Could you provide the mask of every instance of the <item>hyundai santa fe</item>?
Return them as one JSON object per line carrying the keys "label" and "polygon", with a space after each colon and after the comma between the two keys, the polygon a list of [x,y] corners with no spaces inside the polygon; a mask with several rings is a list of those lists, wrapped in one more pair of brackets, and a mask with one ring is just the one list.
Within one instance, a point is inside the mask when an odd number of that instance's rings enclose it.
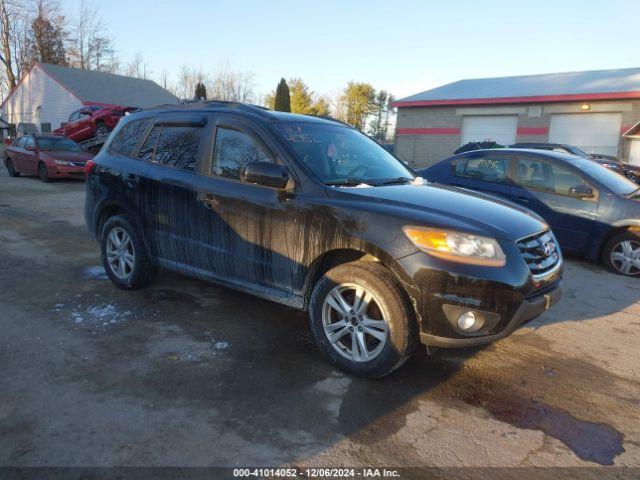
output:
{"label": "hyundai santa fe", "polygon": [[507,336],[524,322],[543,313],[560,298],[564,260],[553,233],[538,215],[505,201],[453,187],[428,185],[382,147],[348,125],[328,119],[277,112],[241,104],[214,102],[151,109],[127,116],[118,125],[97,157],[87,167],[86,222],[101,244],[102,262],[111,281],[123,290],[148,286],[160,266],[308,311],[311,330],[318,347],[333,364],[354,375],[379,378],[400,366],[410,355],[418,342],[432,347],[463,347],[482,344]]}

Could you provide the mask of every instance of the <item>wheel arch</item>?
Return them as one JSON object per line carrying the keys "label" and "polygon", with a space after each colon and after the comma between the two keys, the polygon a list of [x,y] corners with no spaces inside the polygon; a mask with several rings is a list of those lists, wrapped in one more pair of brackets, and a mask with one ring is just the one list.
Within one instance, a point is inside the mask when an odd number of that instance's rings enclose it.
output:
{"label": "wheel arch", "polygon": [[308,307],[313,290],[317,282],[326,272],[339,265],[357,261],[377,262],[390,271],[394,276],[403,290],[407,294],[406,290],[404,286],[409,279],[401,268],[397,264],[392,257],[385,252],[366,245],[359,248],[352,247],[336,248],[327,251],[318,256],[311,264],[308,270],[304,285],[304,309]]}
{"label": "wheel arch", "polygon": [[598,247],[597,254],[597,258],[600,259],[604,256],[604,250],[610,239],[619,234],[629,231],[637,232],[638,235],[640,235],[640,220],[633,219],[628,222],[622,223],[617,223],[603,236],[601,241]]}

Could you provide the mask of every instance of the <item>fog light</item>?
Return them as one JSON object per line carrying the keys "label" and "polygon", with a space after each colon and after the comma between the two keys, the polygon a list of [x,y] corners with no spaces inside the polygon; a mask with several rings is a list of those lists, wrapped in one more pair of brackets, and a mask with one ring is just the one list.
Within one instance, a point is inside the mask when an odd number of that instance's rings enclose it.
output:
{"label": "fog light", "polygon": [[463,330],[467,330],[471,329],[475,325],[476,319],[476,315],[471,311],[467,311],[462,314],[458,319],[457,323],[459,328]]}

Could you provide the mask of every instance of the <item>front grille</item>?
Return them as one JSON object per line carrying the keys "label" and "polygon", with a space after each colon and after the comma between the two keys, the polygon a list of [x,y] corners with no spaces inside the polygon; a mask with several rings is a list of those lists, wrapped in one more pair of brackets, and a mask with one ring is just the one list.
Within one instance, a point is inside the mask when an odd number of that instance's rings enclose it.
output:
{"label": "front grille", "polygon": [[550,231],[547,231],[518,241],[517,245],[532,274],[537,275],[542,275],[551,270],[557,265],[560,260],[560,254],[559,249],[554,237]]}

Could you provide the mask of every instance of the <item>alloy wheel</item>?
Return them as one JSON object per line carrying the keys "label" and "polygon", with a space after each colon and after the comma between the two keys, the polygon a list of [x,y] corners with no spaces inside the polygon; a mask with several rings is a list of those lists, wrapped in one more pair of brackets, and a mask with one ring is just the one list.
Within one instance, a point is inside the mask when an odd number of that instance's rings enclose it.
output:
{"label": "alloy wheel", "polygon": [[613,266],[617,271],[625,275],[634,276],[640,274],[640,241],[624,240],[615,245],[611,250],[610,259]]}
{"label": "alloy wheel", "polygon": [[322,318],[324,333],[334,349],[343,356],[352,361],[359,362],[367,362],[376,358],[382,351],[387,343],[389,332],[387,323],[379,300],[371,291],[361,285],[346,283],[337,286],[330,291],[325,298],[322,309]]}
{"label": "alloy wheel", "polygon": [[135,263],[135,250],[130,236],[122,227],[114,227],[108,234],[106,242],[106,252],[107,262],[113,274],[122,280],[126,280],[132,274]]}

